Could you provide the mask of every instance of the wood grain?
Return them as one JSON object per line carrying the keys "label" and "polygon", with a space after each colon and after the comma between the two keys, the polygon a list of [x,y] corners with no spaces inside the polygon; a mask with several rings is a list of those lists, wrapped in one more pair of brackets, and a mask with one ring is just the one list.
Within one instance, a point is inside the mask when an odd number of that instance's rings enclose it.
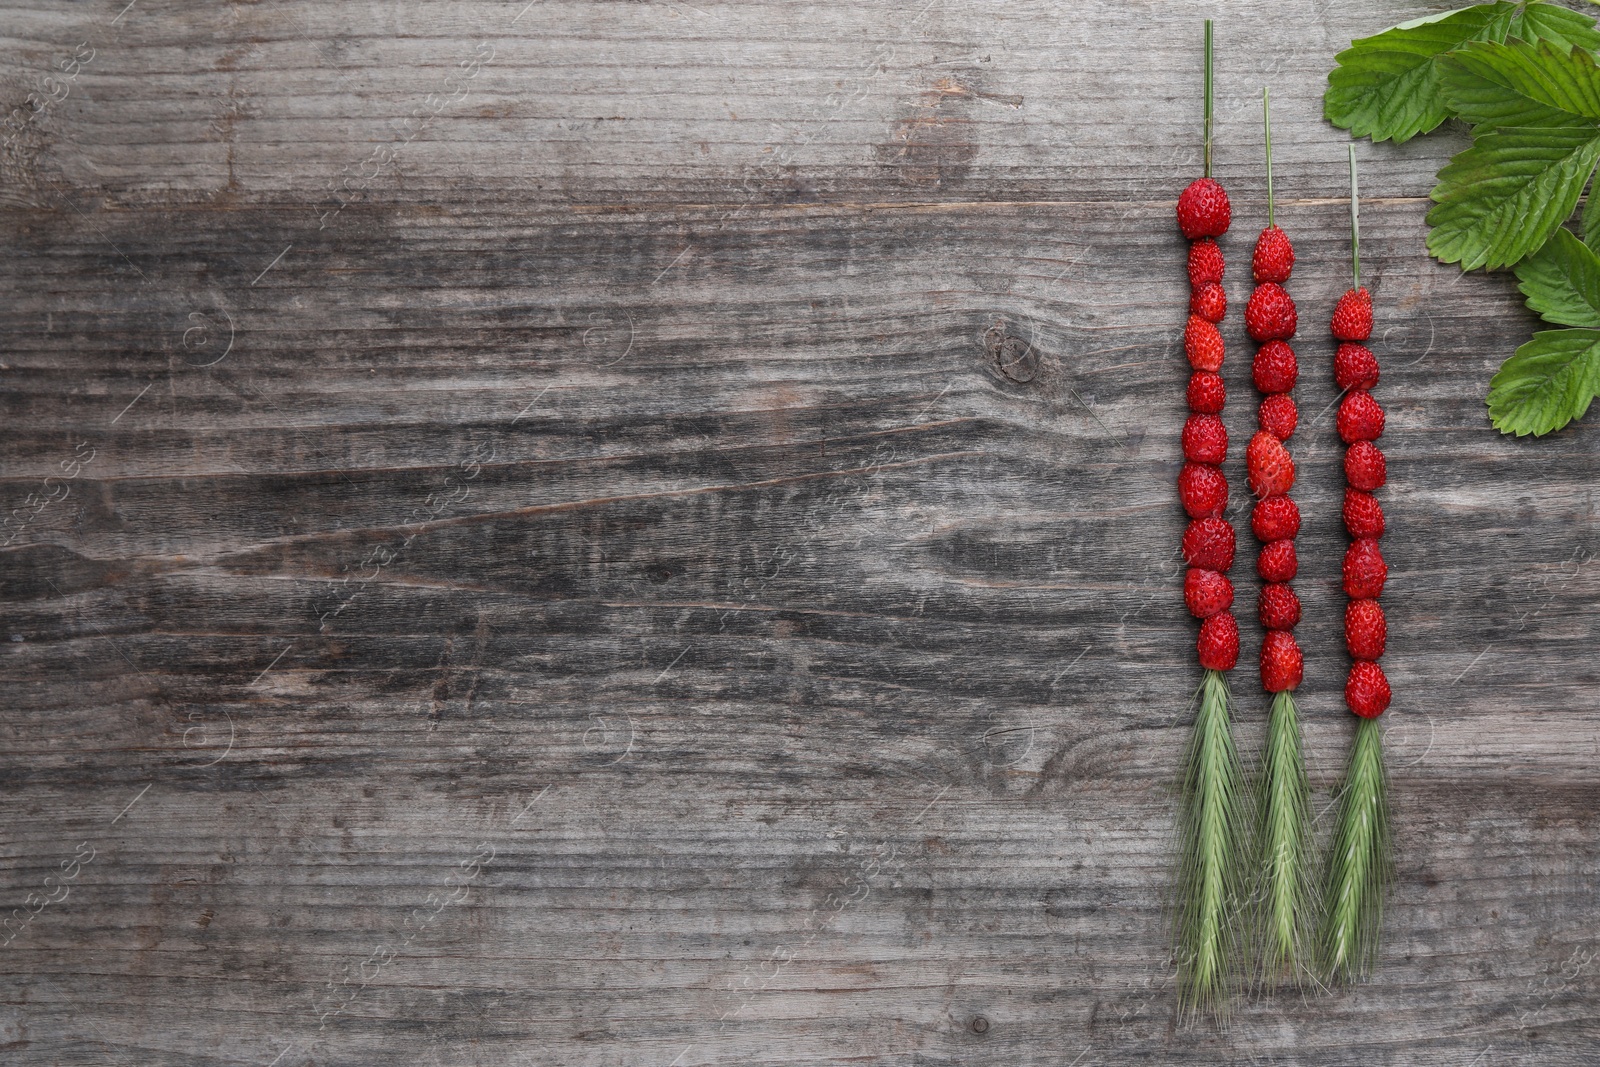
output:
{"label": "wood grain", "polygon": [[[1197,168],[1199,17],[1219,19],[1218,173],[1235,198],[1229,290],[1242,306],[1250,241],[1263,216],[1258,87],[1273,86],[1278,212],[1299,250],[1302,556],[1308,753],[1319,812],[1329,804],[1351,731],[1341,702],[1339,460],[1324,322],[1346,281],[1344,137],[1320,121],[1322,77],[1342,44],[1439,4],[1122,4],[440,3],[120,4],[11,4],[0,59],[9,108],[85,41],[95,55],[0,153],[5,406],[4,663],[3,907],[41,907],[0,952],[0,1041],[8,1065],[252,1065],[1147,1064],[1589,1064],[1600,1042],[1600,729],[1594,425],[1530,443],[1492,432],[1481,399],[1489,374],[1534,325],[1505,276],[1460,276],[1422,254],[1431,174],[1463,141],[1449,130],[1401,147],[1362,145],[1364,274],[1376,293],[1389,429],[1390,762],[1400,853],[1379,973],[1357,989],[1243,998],[1228,1031],[1177,1025],[1162,908],[1172,862],[1173,782],[1196,676],[1175,548],[1185,280],[1170,204]],[[1238,441],[1254,426],[1246,340],[1232,314],[1228,422]],[[1236,676],[1242,744],[1259,742],[1267,704],[1248,668]],[[1015,382],[994,358],[1002,337],[1028,360]]]}

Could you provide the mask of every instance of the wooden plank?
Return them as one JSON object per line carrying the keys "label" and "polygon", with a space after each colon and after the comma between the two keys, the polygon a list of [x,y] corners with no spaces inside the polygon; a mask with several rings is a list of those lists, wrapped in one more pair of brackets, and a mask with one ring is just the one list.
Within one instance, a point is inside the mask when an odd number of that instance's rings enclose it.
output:
{"label": "wooden plank", "polygon": [[[1,952],[0,1041],[16,1064],[678,1064],[1588,1063],[1596,1043],[1597,762],[1595,432],[1583,423],[1541,442],[1506,440],[1487,427],[1481,399],[1489,373],[1534,325],[1506,277],[1459,276],[1422,255],[1427,189],[1459,135],[1365,146],[1364,269],[1377,297],[1389,433],[1390,762],[1401,852],[1379,975],[1356,990],[1244,998],[1228,1032],[1177,1025],[1161,910],[1172,865],[1173,781],[1196,677],[1175,549],[1185,279],[1170,203],[1196,167],[1197,12],[1162,4],[707,5],[703,4],[232,5],[212,9],[28,4],[13,9],[0,77],[15,100],[83,40],[95,56],[4,153],[5,501],[22,508],[0,562],[6,616],[3,901],[54,896]],[[1302,556],[1308,757],[1320,812],[1347,752],[1337,566],[1344,542],[1325,319],[1346,283],[1343,138],[1318,119],[1322,75],[1343,41],[1433,9],[1359,2],[1339,8],[1220,4],[1219,173],[1234,194],[1229,428],[1245,437],[1254,403],[1237,306],[1261,205],[1256,92],[1273,84],[1280,215],[1299,251]],[[1237,676],[1243,744],[1258,743],[1266,705],[1248,668]],[[1002,337],[1026,354],[1017,382],[995,360]]]}

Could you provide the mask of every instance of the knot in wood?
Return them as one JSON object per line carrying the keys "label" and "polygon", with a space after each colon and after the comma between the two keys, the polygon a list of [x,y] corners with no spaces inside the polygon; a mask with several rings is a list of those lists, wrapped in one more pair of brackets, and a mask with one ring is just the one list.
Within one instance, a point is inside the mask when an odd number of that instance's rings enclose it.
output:
{"label": "knot in wood", "polygon": [[1020,384],[1031,381],[1037,375],[1039,362],[1037,353],[1029,343],[1020,338],[1007,335],[1004,323],[997,323],[985,333],[985,347],[1000,373],[1009,380]]}

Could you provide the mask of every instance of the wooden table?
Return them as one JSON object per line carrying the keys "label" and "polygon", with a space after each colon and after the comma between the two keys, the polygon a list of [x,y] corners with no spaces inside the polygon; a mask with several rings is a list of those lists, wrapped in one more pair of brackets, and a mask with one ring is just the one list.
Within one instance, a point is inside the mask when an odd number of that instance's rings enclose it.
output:
{"label": "wooden table", "polygon": [[[1198,169],[1200,18],[1218,18],[1217,173],[1233,194],[1228,422],[1240,443],[1254,425],[1242,307],[1250,244],[1265,218],[1258,94],[1273,88],[1278,216],[1299,250],[1301,474],[1306,740],[1321,833],[1353,726],[1341,703],[1339,468],[1326,318],[1347,281],[1345,135],[1319,118],[1325,73],[1348,40],[1444,4],[911,3],[145,3],[25,1],[9,7],[1,50],[8,106],[45,94],[3,152],[4,497],[13,516],[4,552],[4,902],[19,918],[0,957],[3,1060],[12,1065],[621,1065],[1580,1064],[1600,1049],[1600,708],[1597,704],[1596,416],[1540,442],[1502,438],[1485,420],[1486,379],[1535,324],[1507,276],[1462,275],[1424,256],[1426,193],[1462,133],[1361,147],[1365,274],[1376,296],[1389,456],[1390,761],[1399,849],[1381,968],[1356,989],[1242,998],[1227,1032],[1177,1021],[1163,907],[1173,860],[1174,779],[1198,679],[1176,552],[1186,279],[1171,204]],[[1263,734],[1246,535],[1239,739],[1248,750]]]}

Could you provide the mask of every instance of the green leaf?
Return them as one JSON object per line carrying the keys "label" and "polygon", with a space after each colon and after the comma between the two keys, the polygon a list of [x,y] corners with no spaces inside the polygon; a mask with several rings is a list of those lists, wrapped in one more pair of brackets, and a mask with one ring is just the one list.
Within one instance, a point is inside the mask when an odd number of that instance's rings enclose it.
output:
{"label": "green leaf", "polygon": [[1594,20],[1580,13],[1555,4],[1543,3],[1529,3],[1513,16],[1508,31],[1509,35],[1529,41],[1546,40],[1558,45],[1565,51],[1577,48],[1593,50],[1600,47],[1600,32],[1596,28]]}
{"label": "green leaf", "polygon": [[1459,262],[1464,270],[1485,267],[1495,269],[1513,264],[1541,246],[1571,213],[1600,154],[1600,128],[1506,128],[1483,133],[1439,173],[1439,183],[1430,195],[1437,202],[1426,218],[1432,228],[1427,241],[1429,251],[1442,262]]}
{"label": "green leaf", "polygon": [[1502,432],[1519,436],[1547,434],[1582,416],[1600,388],[1600,331],[1587,328],[1538,332],[1508,359],[1491,381],[1487,402],[1492,423]]}
{"label": "green leaf", "polygon": [[1402,24],[1376,35],[1353,41],[1350,48],[1338,54],[1324,99],[1324,114],[1327,120],[1359,137],[1402,142],[1438,127],[1450,114],[1441,94],[1435,58],[1473,40],[1503,41],[1517,10],[1517,4],[1502,2],[1478,5]]}
{"label": "green leaf", "polygon": [[1600,328],[1600,257],[1563,227],[1557,230],[1548,243],[1537,253],[1519,263],[1515,269],[1521,291],[1527,298],[1527,306],[1549,322],[1578,327]]}
{"label": "green leaf", "polygon": [[1459,118],[1475,126],[1474,134],[1502,127],[1592,126],[1600,122],[1600,73],[1591,54],[1583,51],[1565,51],[1547,41],[1535,45],[1512,39],[1504,44],[1474,42],[1438,60],[1443,99]]}
{"label": "green leaf", "polygon": [[1542,2],[1518,4],[1500,0],[1403,23],[1377,35],[1353,41],[1350,48],[1338,54],[1324,99],[1325,118],[1356,135],[1401,142],[1434,129],[1453,113],[1442,92],[1437,58],[1473,42],[1501,43],[1512,37],[1528,42],[1547,41],[1562,54],[1578,49],[1600,49],[1600,33],[1592,19],[1560,6]]}

